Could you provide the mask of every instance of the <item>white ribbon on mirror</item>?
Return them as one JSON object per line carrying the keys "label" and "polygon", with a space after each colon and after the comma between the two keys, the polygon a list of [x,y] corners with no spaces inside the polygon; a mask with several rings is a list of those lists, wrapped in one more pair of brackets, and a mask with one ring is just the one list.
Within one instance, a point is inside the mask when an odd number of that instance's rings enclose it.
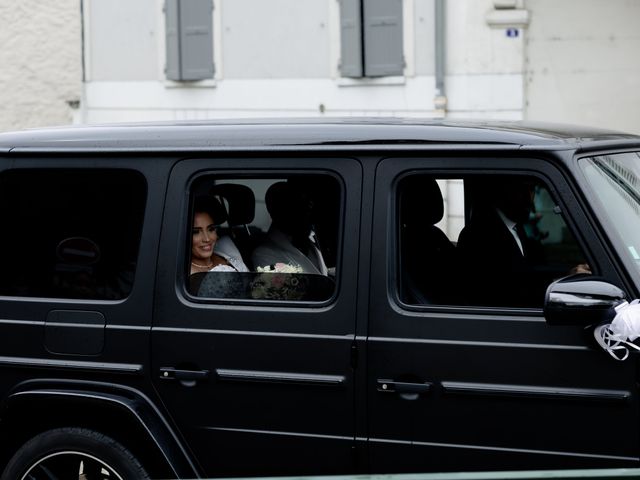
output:
{"label": "white ribbon on mirror", "polygon": [[623,361],[627,359],[629,355],[629,347],[640,351],[640,347],[632,342],[640,337],[640,299],[635,299],[631,303],[623,302],[615,307],[616,315],[611,323],[602,324],[595,328],[594,332],[594,336],[598,344],[616,360]]}

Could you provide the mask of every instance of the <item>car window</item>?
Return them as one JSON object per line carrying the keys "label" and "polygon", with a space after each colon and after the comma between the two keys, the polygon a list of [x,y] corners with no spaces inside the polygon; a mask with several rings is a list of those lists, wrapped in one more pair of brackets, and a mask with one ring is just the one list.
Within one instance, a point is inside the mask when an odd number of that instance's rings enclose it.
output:
{"label": "car window", "polygon": [[331,175],[317,174],[274,177],[224,178],[208,175],[199,178],[191,187],[189,224],[185,225],[188,255],[184,262],[188,272],[187,289],[191,295],[202,298],[324,302],[333,296],[336,283],[341,200],[340,183]]}
{"label": "car window", "polygon": [[91,170],[87,169],[51,170],[6,170],[0,176],[0,220],[3,224],[0,239],[0,295],[13,296],[117,300],[127,297],[132,288],[142,227],[146,196],[146,181],[138,172],[126,170]]}
{"label": "car window", "polygon": [[490,176],[472,175],[456,178],[439,177],[427,175],[412,175],[400,181],[397,191],[399,290],[401,300],[410,304],[465,305],[528,308],[542,308],[546,287],[555,279],[576,272],[588,273],[590,268],[582,251],[571,232],[548,188],[539,178],[530,176]]}
{"label": "car window", "polygon": [[580,164],[584,171],[590,185],[595,192],[595,200],[600,206],[615,233],[619,238],[624,248],[618,249],[627,261],[626,265],[635,265],[636,269],[640,269],[640,233],[638,227],[638,223],[640,215],[640,153],[636,152],[620,154],[598,156],[581,160]]}

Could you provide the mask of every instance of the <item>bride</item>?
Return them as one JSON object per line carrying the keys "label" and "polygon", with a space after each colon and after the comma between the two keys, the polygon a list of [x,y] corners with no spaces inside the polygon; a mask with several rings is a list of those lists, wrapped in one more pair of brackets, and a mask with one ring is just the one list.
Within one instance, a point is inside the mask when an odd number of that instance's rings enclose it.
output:
{"label": "bride", "polygon": [[[199,197],[195,200],[192,233],[192,245],[190,265],[190,274],[200,273],[212,271],[228,271],[245,272],[249,271],[243,261],[240,253],[230,237],[226,236],[218,237],[217,228],[224,221],[226,216],[222,206],[214,197]],[[214,223],[217,218],[218,224]]]}

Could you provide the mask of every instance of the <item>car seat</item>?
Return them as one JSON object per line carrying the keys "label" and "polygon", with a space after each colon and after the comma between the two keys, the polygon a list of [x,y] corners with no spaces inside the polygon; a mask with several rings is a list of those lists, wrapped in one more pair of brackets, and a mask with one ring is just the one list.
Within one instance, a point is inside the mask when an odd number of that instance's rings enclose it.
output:
{"label": "car seat", "polygon": [[255,196],[251,188],[245,185],[239,184],[226,183],[216,185],[211,189],[210,194],[218,198],[225,207],[227,212],[227,221],[228,227],[220,231],[220,235],[229,235],[233,240],[240,252],[247,267],[252,270],[251,257],[251,253],[262,237],[260,230],[250,225],[253,222],[255,214]]}
{"label": "car seat", "polygon": [[400,294],[403,301],[413,304],[422,304],[447,303],[453,294],[453,278],[458,272],[454,246],[443,232],[436,225],[444,216],[444,203],[440,189],[435,179],[424,176],[415,175],[404,180],[400,186],[399,208],[400,222]]}

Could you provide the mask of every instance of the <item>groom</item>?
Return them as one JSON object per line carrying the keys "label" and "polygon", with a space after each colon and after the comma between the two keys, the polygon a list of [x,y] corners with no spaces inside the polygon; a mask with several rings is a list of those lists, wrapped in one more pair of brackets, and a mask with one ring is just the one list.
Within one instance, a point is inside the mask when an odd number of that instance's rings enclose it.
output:
{"label": "groom", "polygon": [[265,198],[266,207],[272,219],[272,223],[265,239],[253,252],[252,259],[255,268],[282,263],[300,267],[303,273],[327,275],[328,270],[313,230],[313,202],[301,186],[289,181],[283,181],[272,184],[267,191]]}
{"label": "groom", "polygon": [[524,228],[533,209],[535,186],[529,179],[514,176],[498,178],[483,186],[483,200],[474,204],[470,220],[460,233],[457,246],[461,262],[467,299],[472,304],[499,306],[530,307],[542,307],[546,285],[534,272],[533,266],[540,261],[539,246],[527,237]]}

